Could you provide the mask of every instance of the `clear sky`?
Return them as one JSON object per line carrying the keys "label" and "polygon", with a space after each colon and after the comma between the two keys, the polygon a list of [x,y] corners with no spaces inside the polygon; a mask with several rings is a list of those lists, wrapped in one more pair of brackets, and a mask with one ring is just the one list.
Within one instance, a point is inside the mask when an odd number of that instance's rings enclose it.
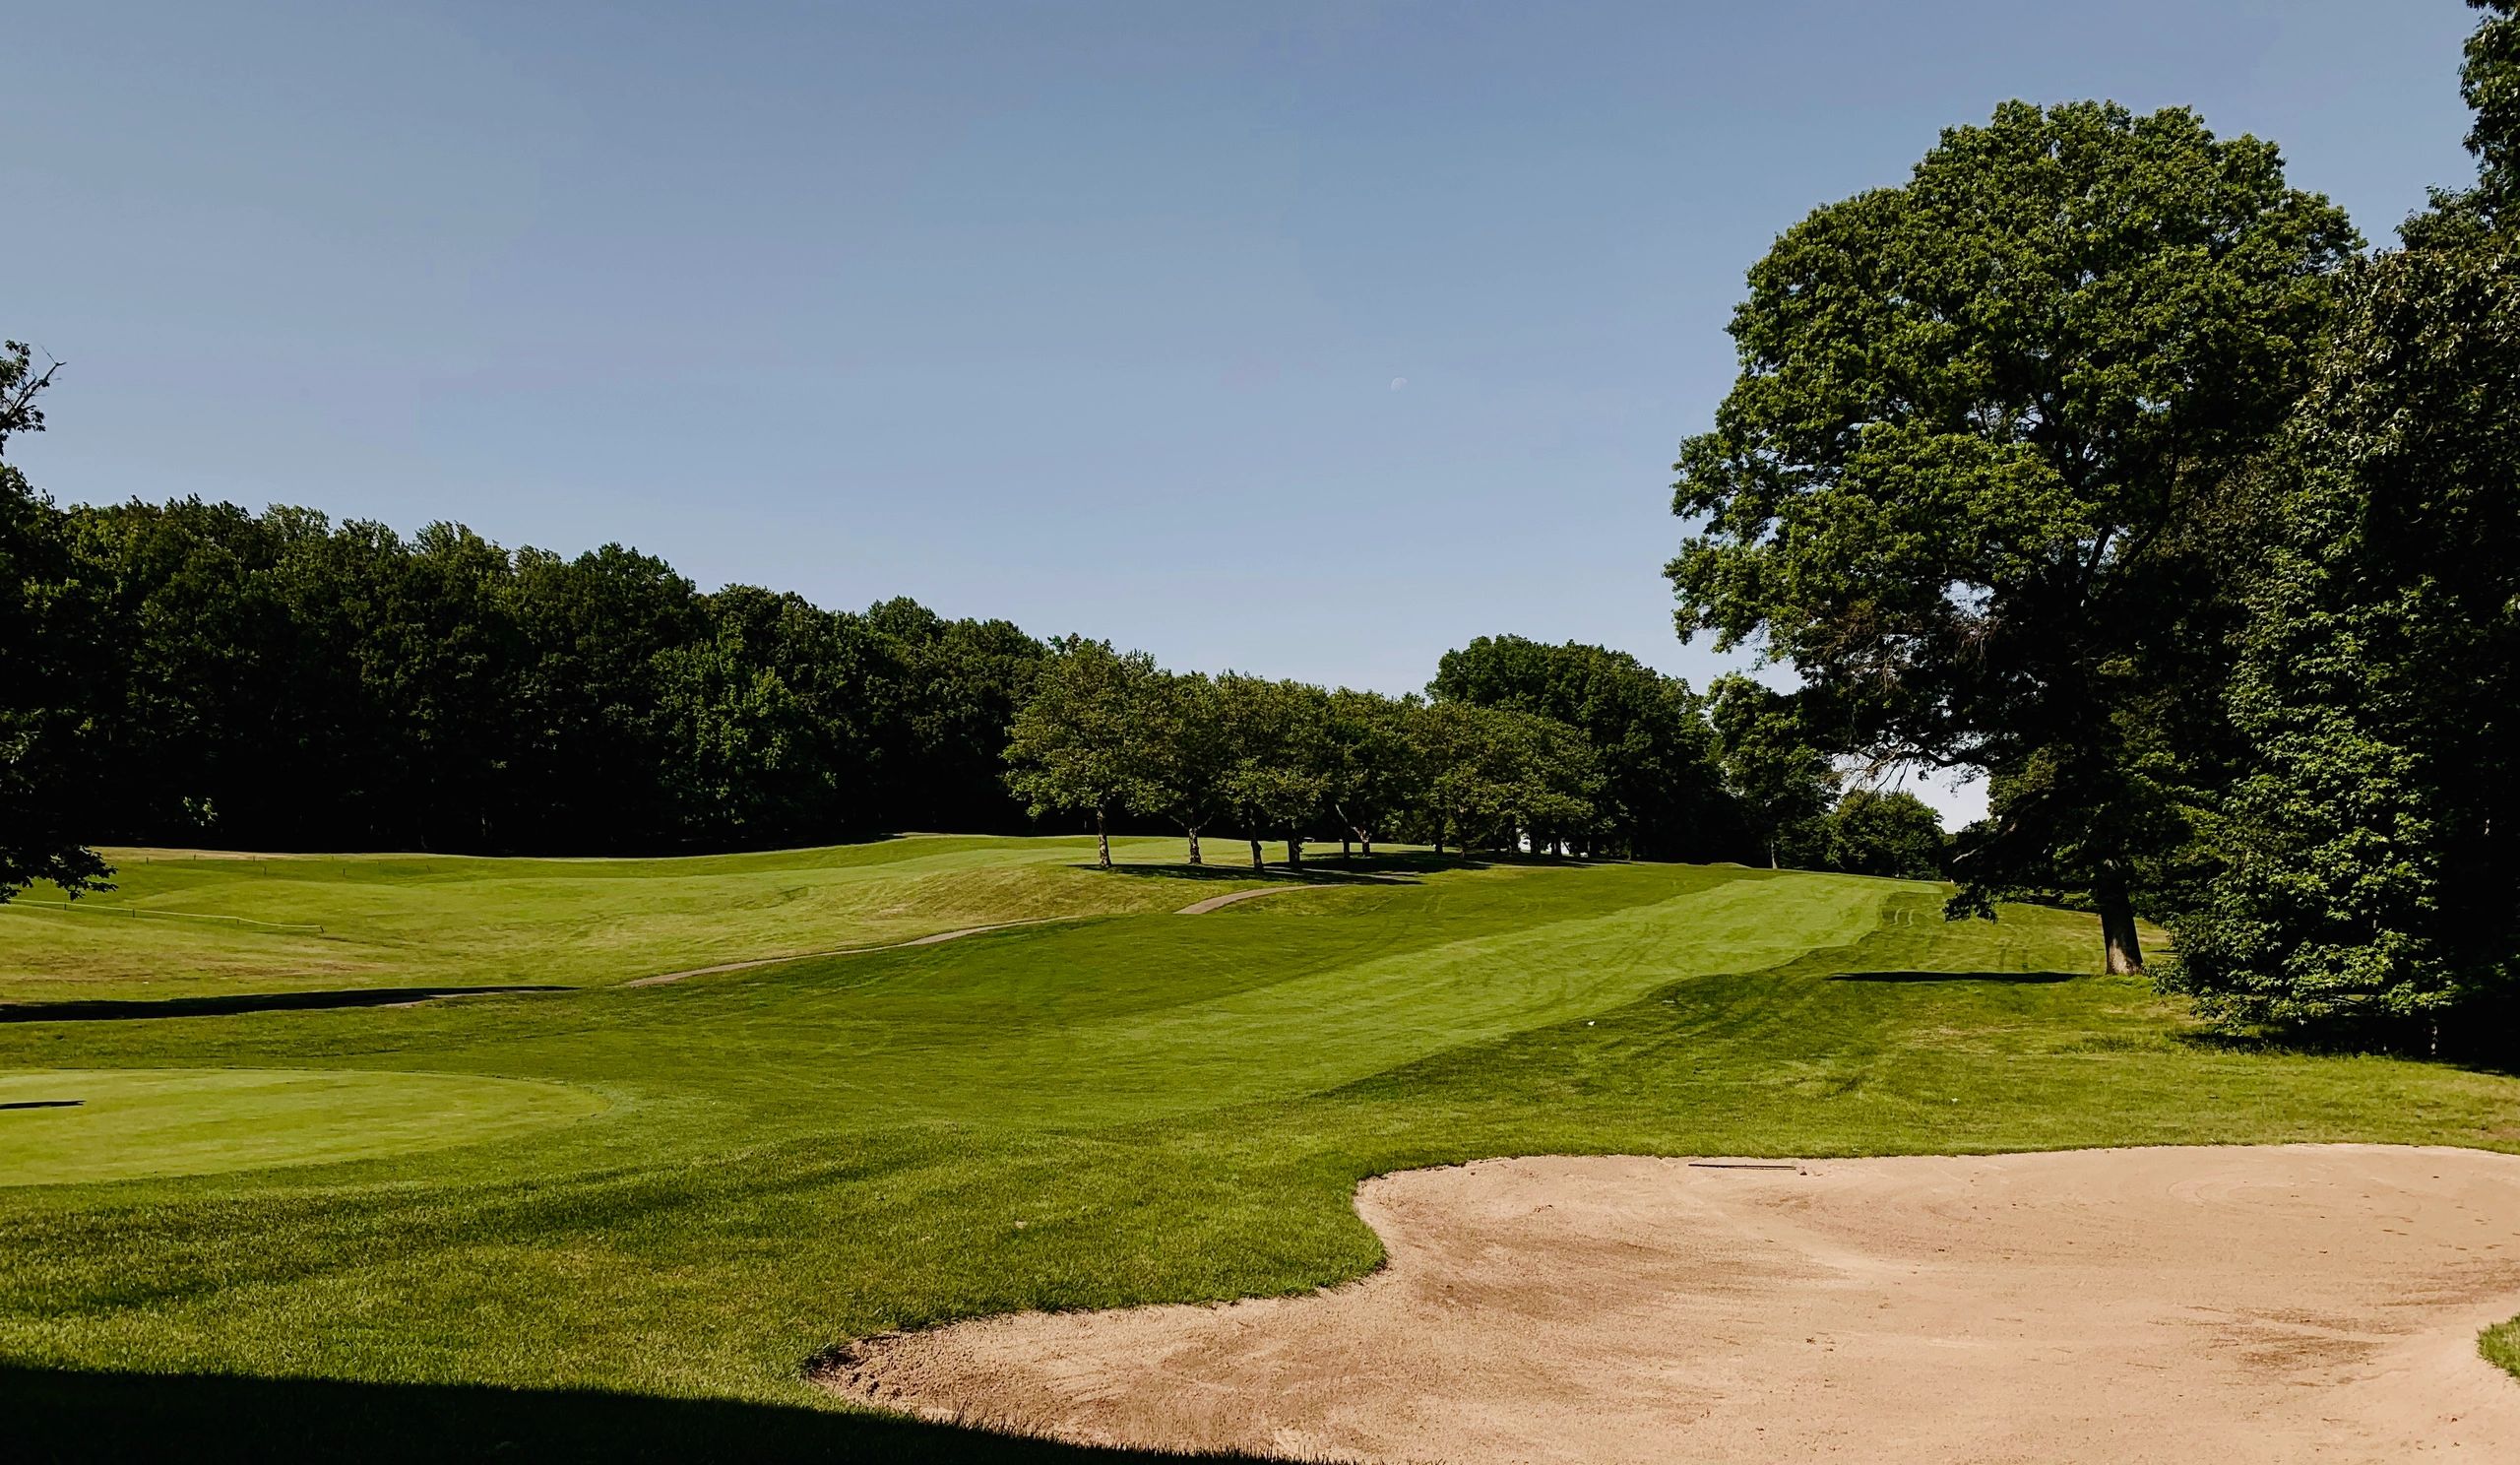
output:
{"label": "clear sky", "polygon": [[2468,178],[2455,66],[2473,14],[2457,0],[1791,0],[1634,4],[803,3],[82,3],[14,7],[0,33],[8,143],[0,149],[0,329],[69,362],[49,402],[53,431],[12,447],[37,484],[66,502],[194,494],[418,525],[453,518],[498,541],[573,551],[617,540],[664,556],[706,587],[748,580],[844,607],[891,597],[1145,647],[1166,663],[1402,690],[1423,684],[1442,650],[1488,631],[1607,643],[1700,683],[1723,663],[1670,630],[1669,465],[1679,437],[1703,426],[1734,368],[1724,327],[1748,264],[1812,206],[1901,179],[1942,126],[1983,119],[2004,97],[2195,105],[2217,130],[2278,140],[2298,184],[2330,194],[2378,240],[2436,184]]}

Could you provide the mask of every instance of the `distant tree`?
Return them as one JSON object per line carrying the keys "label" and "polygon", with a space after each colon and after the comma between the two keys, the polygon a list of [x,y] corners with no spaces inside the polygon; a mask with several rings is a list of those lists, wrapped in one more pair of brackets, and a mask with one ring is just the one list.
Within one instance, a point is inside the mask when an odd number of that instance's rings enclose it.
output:
{"label": "distant tree", "polygon": [[1914,794],[1858,789],[1849,791],[1825,819],[1826,862],[1831,869],[1858,874],[1913,879],[1940,879],[1947,842],[1937,813]]}
{"label": "distant tree", "polygon": [[1271,836],[1286,839],[1290,865],[1300,864],[1303,825],[1321,811],[1333,785],[1321,692],[1303,684],[1227,672],[1214,680],[1229,760],[1221,784],[1222,803],[1230,821],[1246,834],[1255,870],[1266,867],[1262,842]]}
{"label": "distant tree", "polygon": [[667,764],[665,783],[686,840],[762,847],[836,838],[874,827],[867,786],[867,740],[859,698],[869,655],[868,637],[855,619],[827,613],[798,597],[733,585],[705,598],[711,632],[706,640],[660,655],[661,722]]}
{"label": "distant tree", "polygon": [[1325,710],[1328,781],[1325,805],[1340,826],[1344,854],[1352,837],[1370,859],[1376,839],[1397,822],[1420,799],[1424,778],[1423,760],[1412,735],[1412,719],[1421,708],[1415,698],[1396,699],[1377,693],[1341,689],[1329,694]]}
{"label": "distant tree", "polygon": [[[97,688],[91,659],[96,652],[94,621],[68,550],[61,517],[13,465],[0,460],[0,903],[37,879],[53,881],[72,894],[101,887],[109,866],[83,843],[80,803],[85,788],[82,743],[92,729]],[[50,383],[55,367],[35,370],[30,347],[12,341],[0,346],[0,456],[12,435],[42,430],[44,417],[35,401]]]}
{"label": "distant tree", "polygon": [[1236,768],[1236,750],[1217,683],[1204,674],[1157,671],[1147,685],[1143,708],[1130,729],[1137,749],[1131,761],[1135,770],[1128,797],[1132,813],[1170,821],[1183,829],[1189,864],[1203,865],[1202,830],[1228,810],[1228,782]]}
{"label": "distant tree", "polygon": [[672,826],[673,816],[659,777],[668,757],[657,715],[664,690],[661,665],[703,637],[707,608],[692,583],[660,559],[612,543],[570,559],[536,548],[518,550],[511,600],[525,653],[513,701],[519,724],[511,756],[517,841],[530,847],[566,848],[555,836],[566,829],[576,847],[627,852],[651,845]]}
{"label": "distant tree", "polygon": [[1024,811],[1005,784],[1003,752],[1015,712],[1027,699],[1046,652],[1041,643],[1006,620],[947,619],[905,597],[871,606],[861,619],[873,638],[874,660],[865,693],[878,779],[885,794],[880,817],[889,827],[996,832],[1021,827]]}
{"label": "distant tree", "polygon": [[1605,836],[1628,854],[1659,859],[1708,859],[1722,849],[1731,831],[1711,731],[1700,702],[1683,680],[1660,674],[1625,653],[1575,643],[1546,645],[1516,636],[1480,637],[1443,657],[1429,691],[1439,700],[1461,701],[1542,715],[1583,732],[1605,779],[1598,816]]}
{"label": "distant tree", "polygon": [[2277,462],[2279,536],[2248,584],[2249,618],[2230,692],[2231,714],[2253,753],[2216,830],[2224,868],[2199,907],[2174,919],[2178,959],[2164,981],[2227,1027],[2274,1025],[2426,1050],[2445,1046],[2508,1058],[2520,1026],[2520,23],[2511,4],[2495,0],[2468,47],[2463,87],[2478,115],[2470,146],[2484,163],[2478,186],[2409,223],[2405,249],[2360,264],[2347,275],[2347,310]]}
{"label": "distant tree", "polygon": [[2278,150],[2249,136],[2220,141],[2184,109],[2136,116],[2110,103],[2005,104],[1986,125],[1948,130],[1907,182],[1819,210],[1785,233],[1757,266],[1732,327],[1743,367],[1712,429],[1682,445],[1674,509],[1700,524],[1670,567],[1683,633],[1711,630],[1725,649],[1758,638],[1831,709],[1831,750],[1986,773],[1992,821],[1958,852],[1956,913],[1979,910],[2034,867],[2093,892],[2110,971],[2139,968],[2129,885],[2137,860],[2186,837],[2178,728],[2165,723],[2161,689],[2215,679],[2227,624],[2211,587],[2226,486],[2286,420],[2334,307],[2333,276],[2359,244],[2341,210],[2286,185]]}
{"label": "distant tree", "polygon": [[1423,763],[1422,817],[1439,854],[1448,838],[1464,856],[1511,840],[1518,831],[1532,833],[1537,851],[1546,832],[1581,832],[1594,817],[1601,779],[1587,743],[1575,730],[1537,715],[1462,702],[1438,702],[1418,711],[1412,721]]}
{"label": "distant tree", "polygon": [[1741,816],[1772,868],[1787,862],[1809,863],[1825,860],[1825,835],[1817,823],[1837,794],[1837,776],[1829,758],[1817,748],[1801,717],[1798,699],[1773,690],[1743,675],[1720,677],[1709,689],[1719,760]]}
{"label": "distant tree", "polygon": [[1139,728],[1158,669],[1142,652],[1116,653],[1107,642],[1070,636],[1055,639],[1034,684],[1033,694],[1016,715],[1005,756],[1012,768],[1008,784],[1038,817],[1058,810],[1090,812],[1098,837],[1098,862],[1109,869],[1109,817],[1142,793],[1144,773],[1137,760],[1141,745]]}

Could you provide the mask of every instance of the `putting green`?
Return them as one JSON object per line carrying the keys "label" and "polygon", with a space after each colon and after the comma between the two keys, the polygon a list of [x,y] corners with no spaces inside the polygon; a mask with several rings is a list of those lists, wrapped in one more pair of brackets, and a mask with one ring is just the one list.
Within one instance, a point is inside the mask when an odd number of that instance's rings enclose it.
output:
{"label": "putting green", "polygon": [[36,1069],[0,1072],[0,1186],[128,1179],[343,1161],[500,1139],[597,1113],[604,1102],[583,1089],[555,1083],[448,1074],[296,1069]]}

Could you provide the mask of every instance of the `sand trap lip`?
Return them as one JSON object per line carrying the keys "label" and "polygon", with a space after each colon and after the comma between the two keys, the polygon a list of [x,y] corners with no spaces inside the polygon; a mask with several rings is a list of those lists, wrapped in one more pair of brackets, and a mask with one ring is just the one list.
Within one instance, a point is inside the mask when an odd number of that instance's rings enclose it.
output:
{"label": "sand trap lip", "polygon": [[1380,1177],[1358,1187],[1357,1210],[1385,1241],[1389,1264],[1358,1283],[1300,1298],[985,1319],[853,1344],[821,1372],[838,1393],[898,1410],[1083,1442],[1353,1459],[1422,1460],[2285,1460],[2520,1459],[2520,1385],[2476,1354],[2478,1329],[2520,1311],[2520,1157],[2460,1149],[2279,1145],[1819,1161],[1782,1172],[1631,1157],[1512,1159]]}

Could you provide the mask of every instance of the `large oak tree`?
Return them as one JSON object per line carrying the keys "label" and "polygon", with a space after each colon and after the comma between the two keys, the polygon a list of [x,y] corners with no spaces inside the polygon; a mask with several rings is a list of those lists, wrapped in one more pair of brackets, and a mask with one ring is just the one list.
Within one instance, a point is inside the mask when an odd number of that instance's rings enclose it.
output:
{"label": "large oak tree", "polygon": [[2211,620],[2213,557],[2230,531],[2225,486],[2285,420],[2332,309],[2332,277],[2359,243],[2342,211],[2287,184],[2277,149],[2254,138],[2218,139],[2182,108],[2139,116],[2111,103],[2011,104],[1984,125],[1948,130],[1907,182],[1822,208],[1785,233],[1756,266],[1732,325],[1742,368],[1711,430],[1682,445],[1674,510],[1699,522],[1671,567],[1683,634],[1712,630],[1721,648],[1754,642],[1800,670],[1845,751],[1988,775],[1992,818],[1957,855],[1964,910],[2026,883],[2087,888],[2101,909],[2110,970],[2140,967],[2128,882],[2139,860],[2179,836],[2178,760],[2162,725],[2223,634]]}

